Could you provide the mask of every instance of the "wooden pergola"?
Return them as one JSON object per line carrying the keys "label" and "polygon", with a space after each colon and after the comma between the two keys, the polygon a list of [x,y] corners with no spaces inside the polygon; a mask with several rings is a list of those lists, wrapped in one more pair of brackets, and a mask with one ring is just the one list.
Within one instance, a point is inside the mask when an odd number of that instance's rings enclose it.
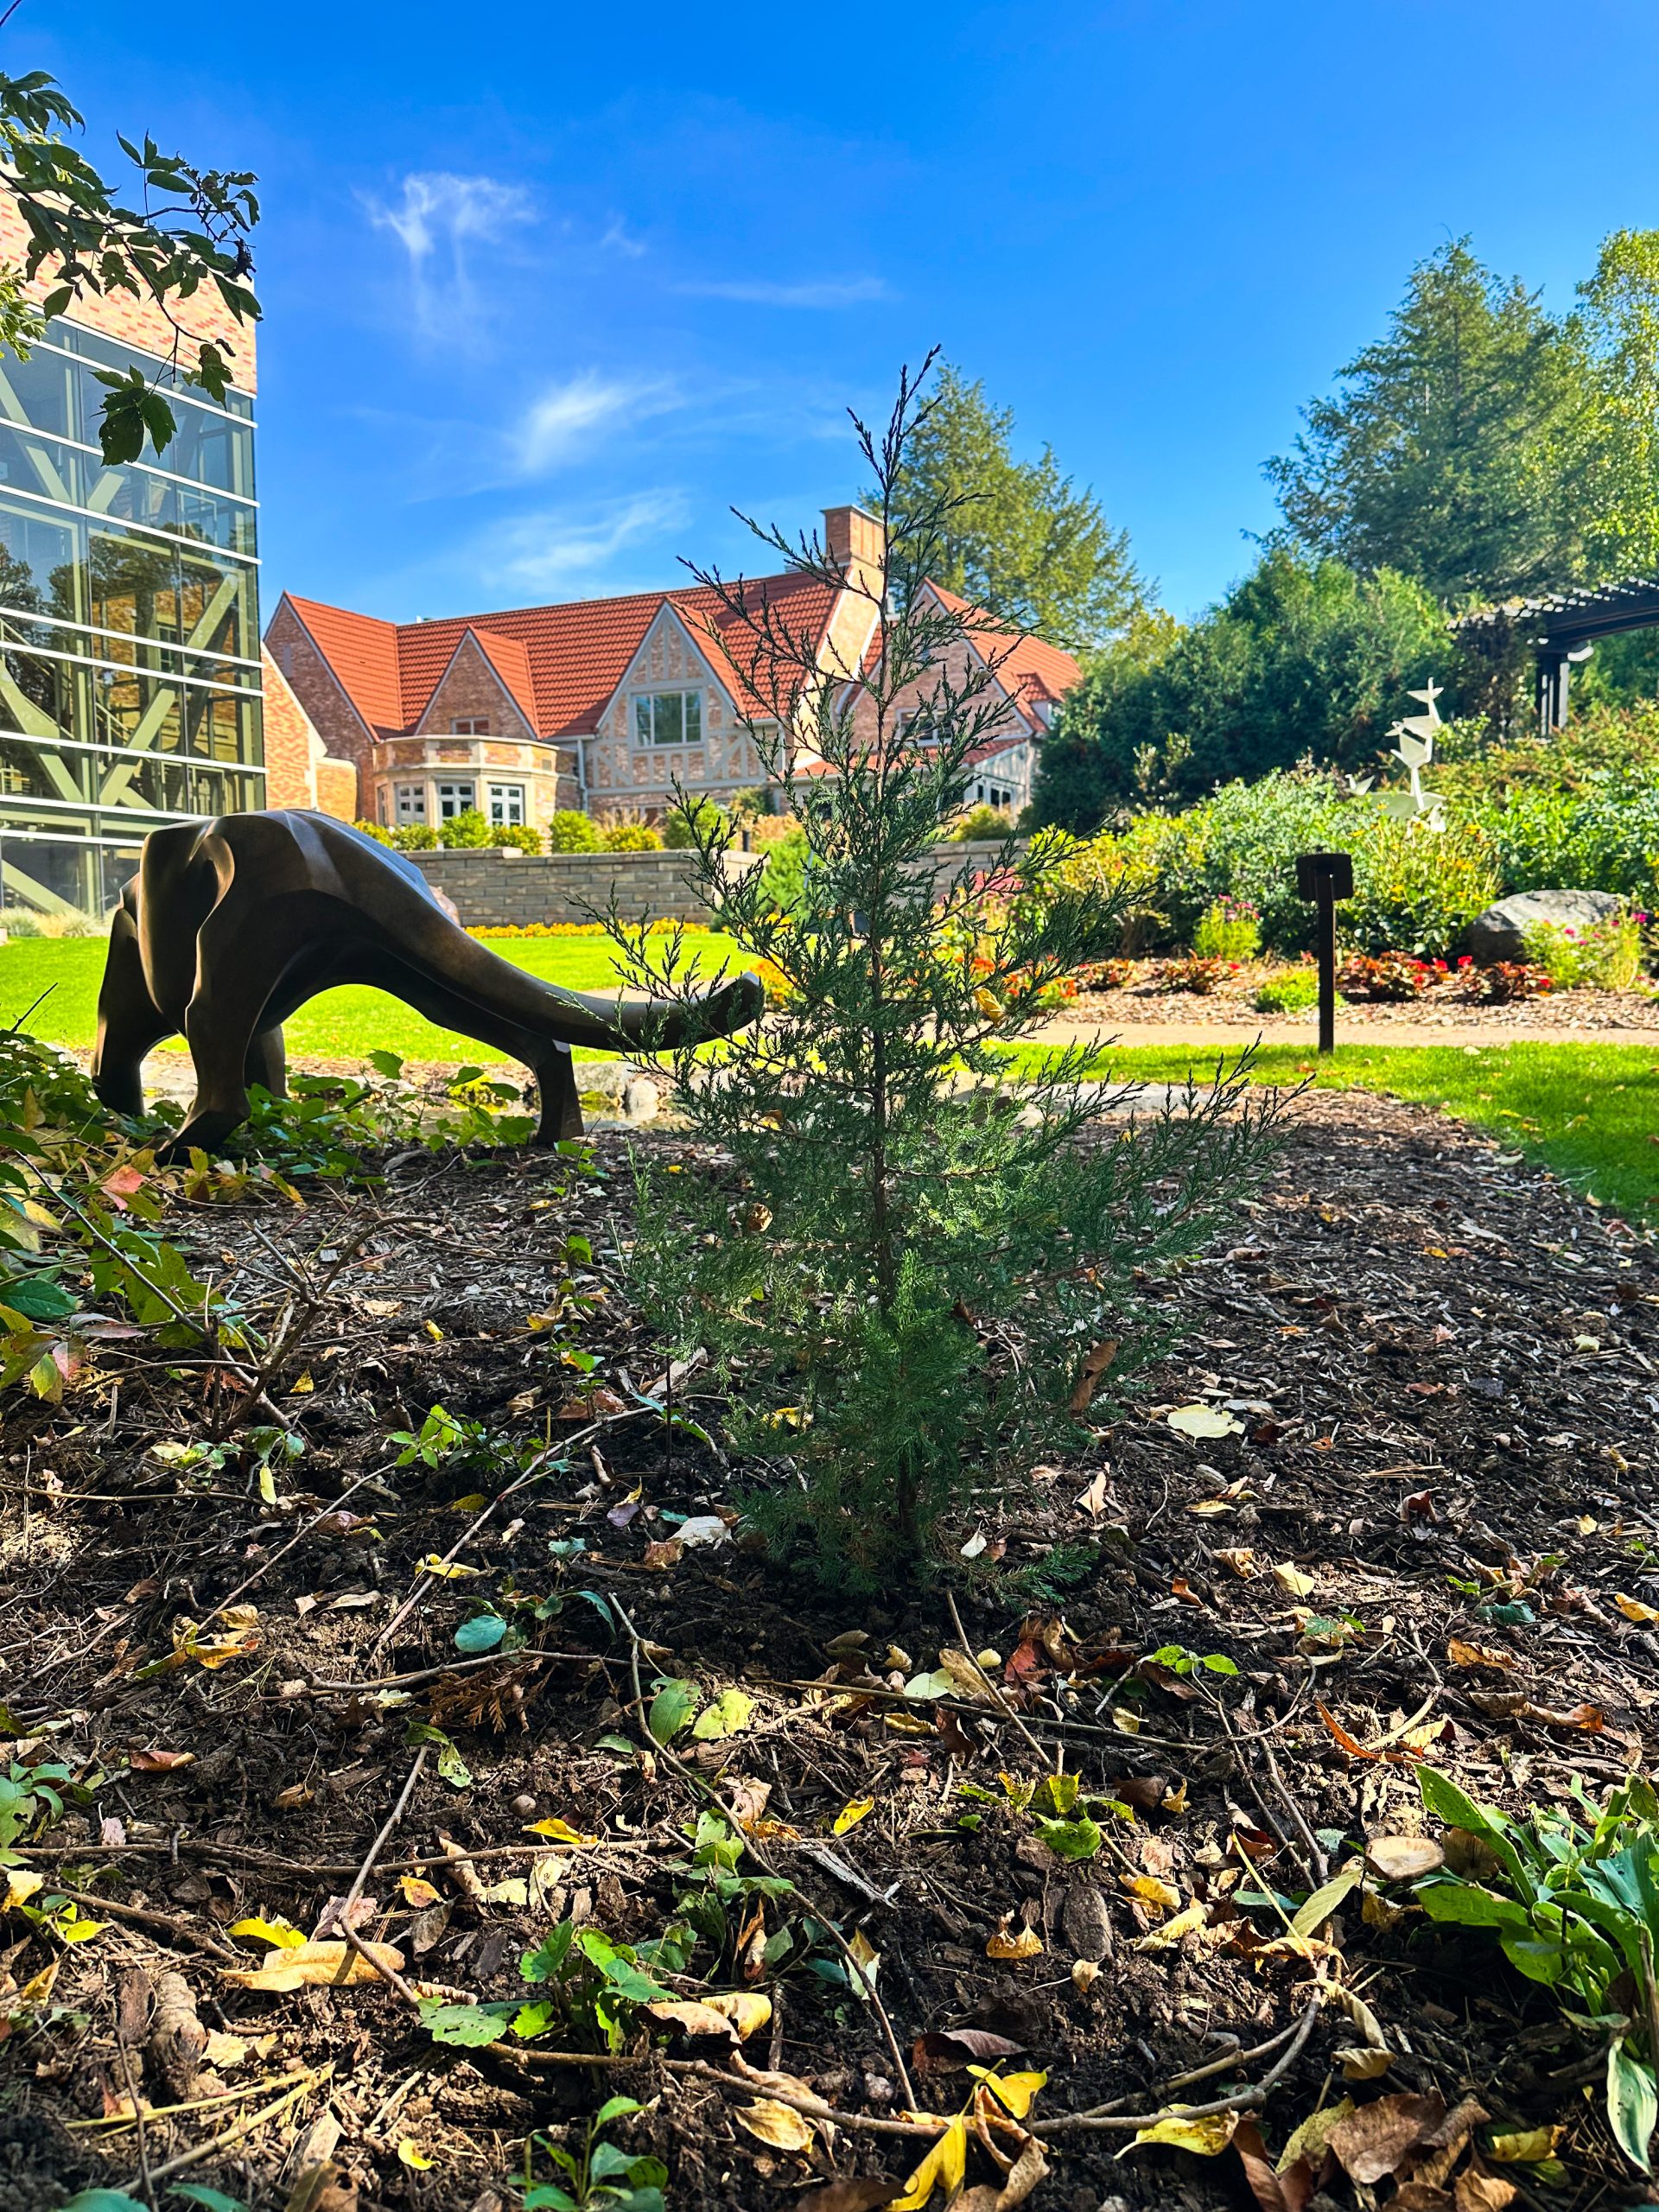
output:
{"label": "wooden pergola", "polygon": [[1521,636],[1535,652],[1539,728],[1542,735],[1566,725],[1571,667],[1588,660],[1599,639],[1659,625],[1659,578],[1637,577],[1610,584],[1582,588],[1481,609],[1452,622],[1453,633],[1478,637],[1480,632],[1512,632]]}

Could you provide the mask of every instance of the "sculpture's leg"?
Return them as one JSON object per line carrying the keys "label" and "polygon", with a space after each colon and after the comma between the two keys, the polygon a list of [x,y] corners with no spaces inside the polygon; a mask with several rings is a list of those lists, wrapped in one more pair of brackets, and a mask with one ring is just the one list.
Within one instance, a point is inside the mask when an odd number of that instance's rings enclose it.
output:
{"label": "sculpture's leg", "polygon": [[185,1016],[184,1032],[195,1070],[196,1092],[188,1120],[158,1157],[164,1161],[183,1159],[193,1147],[210,1152],[246,1119],[249,1109],[246,1079],[261,1033],[257,1027],[287,957],[282,944],[270,941],[254,949],[252,924],[244,925],[221,904],[205,921],[198,934],[197,982]]}
{"label": "sculpture's leg", "polygon": [[245,1079],[248,1086],[260,1085],[273,1098],[286,1097],[286,1065],[283,1031],[280,1026],[257,1033],[249,1047],[245,1069]]}
{"label": "sculpture's leg", "polygon": [[115,1112],[138,1116],[143,1112],[142,1063],[148,1053],[172,1032],[173,1026],[154,1004],[144,976],[137,930],[132,916],[124,905],[115,914],[99,1001],[97,1036],[92,1060],[91,1078],[97,1096]]}
{"label": "sculpture's leg", "polygon": [[562,1141],[582,1137],[584,1128],[570,1048],[556,1044],[534,1066],[540,1101],[540,1120],[534,1141],[540,1146],[552,1146]]}

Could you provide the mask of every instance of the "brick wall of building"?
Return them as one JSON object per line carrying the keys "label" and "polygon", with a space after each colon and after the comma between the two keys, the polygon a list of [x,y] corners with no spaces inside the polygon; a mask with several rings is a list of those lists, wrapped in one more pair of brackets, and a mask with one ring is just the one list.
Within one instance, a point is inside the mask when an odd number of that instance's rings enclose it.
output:
{"label": "brick wall of building", "polygon": [[[175,334],[166,314],[153,301],[118,291],[100,296],[86,293],[70,306],[67,319],[123,344],[170,359]],[[213,341],[232,364],[231,382],[250,396],[257,391],[256,326],[239,322],[211,287],[205,287],[186,301],[173,302],[174,310],[188,334]],[[21,268],[29,247],[29,232],[10,194],[0,194],[0,264]],[[33,298],[42,299],[57,285],[49,264],[27,289]],[[188,364],[194,361],[194,349],[186,344],[183,353]]]}
{"label": "brick wall of building", "polygon": [[341,690],[333,672],[285,600],[280,601],[265,635],[267,658],[275,661],[333,757],[353,762],[365,781],[371,761],[372,734]]}
{"label": "brick wall of building", "polygon": [[263,657],[264,754],[266,771],[264,802],[268,807],[315,808],[348,821],[358,817],[358,773],[353,763],[329,759],[321,737],[290,686],[267,652]]}
{"label": "brick wall of building", "polygon": [[[709,909],[687,878],[687,855],[669,851],[632,854],[569,854],[538,857],[486,850],[410,854],[429,880],[453,899],[464,927],[547,923],[584,923],[607,908],[613,892],[618,909],[626,919],[707,920]],[[737,870],[763,864],[764,855],[732,855],[729,862]]]}

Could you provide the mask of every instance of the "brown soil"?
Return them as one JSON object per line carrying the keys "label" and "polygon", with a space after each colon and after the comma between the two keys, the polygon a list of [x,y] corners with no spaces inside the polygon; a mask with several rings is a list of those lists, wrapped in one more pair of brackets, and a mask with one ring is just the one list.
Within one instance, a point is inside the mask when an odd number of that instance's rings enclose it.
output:
{"label": "brown soil", "polygon": [[[317,1191],[307,1210],[200,1210],[192,1242],[258,1316],[300,1309],[270,1389],[307,1446],[263,1493],[249,1453],[181,1468],[154,1448],[198,1440],[226,1400],[224,1376],[146,1339],[104,1346],[100,1382],[57,1408],[9,1397],[0,1435],[6,1729],[28,1756],[61,1758],[83,1786],[22,1865],[89,1895],[104,1931],[69,1948],[11,1914],[1,1967],[20,1988],[56,1960],[55,2018],[13,2034],[0,2119],[0,2212],[44,2212],[86,2182],[139,2187],[141,2146],[118,2120],[130,2080],[153,2108],[178,2103],[180,2016],[231,2035],[193,2091],[242,2097],[148,2119],[141,2157],[152,2171],[255,2120],[184,2175],[266,2208],[500,2212],[527,2131],[563,2134],[613,2091],[646,2102],[615,2139],[668,2160],[670,2212],[792,2206],[815,2176],[906,2171],[926,2139],[875,2130],[906,2102],[878,2016],[804,1959],[757,1974],[775,2007],[744,2061],[805,2080],[847,2116],[806,2153],[766,2146],[738,2121],[754,2089],[717,2043],[655,2042],[706,2071],[667,2070],[637,2028],[602,2071],[438,2045],[385,1983],[261,1993],[226,1979],[238,1919],[283,1915],[310,1936],[360,1867],[411,1774],[410,1720],[442,1726],[471,1778],[444,1780],[430,1751],[365,1888],[364,1938],[396,1944],[407,1977],[481,1999],[523,1995],[518,1959],[566,1911],[634,1942],[658,1935],[693,1878],[677,1872],[707,1785],[778,1825],[751,1847],[801,1892],[763,1901],[763,1932],[830,1919],[880,1954],[877,1986],[925,2108],[954,2113],[971,2080],[912,2054],[917,2037],[966,2024],[1004,2038],[1009,2065],[1047,2069],[1039,2120],[1113,2101],[1150,2113],[1175,2076],[1292,2025],[1308,2006],[1309,1963],[1272,1942],[1272,1911],[1224,1917],[1239,1847],[1270,1888],[1300,1897],[1349,1840],[1419,1823],[1406,1737],[1478,1796],[1514,1806],[1610,1783],[1653,1752],[1656,1637],[1620,1616],[1613,1592],[1659,1600],[1651,1497],[1659,1277],[1649,1249],[1475,1133],[1387,1100],[1319,1093],[1297,1102],[1281,1163],[1238,1231],[1163,1293],[1179,1348],[1100,1418],[1092,1447],[977,1524],[1004,1557],[958,1596],[969,1643],[994,1649],[1024,1729],[982,1696],[940,1711],[880,1694],[959,1639],[944,1598],[920,1589],[841,1601],[739,1546],[646,1553],[741,1486],[707,1446],[639,1407],[661,1363],[609,1258],[626,1217],[625,1141],[601,1135],[595,1181],[524,1154],[404,1157],[378,1198]],[[1622,2169],[1573,2068],[1592,2047],[1495,1956],[1344,1910],[1332,1932],[1395,2051],[1389,2075],[1349,2093],[1471,2092],[1505,2125],[1564,2126],[1565,2208],[1620,2201]],[[1246,2202],[1238,2158],[1124,2148],[1122,2133],[1057,2133],[1038,2207],[1202,2212]],[[684,1764],[640,1749],[631,1645],[585,1592],[626,1611],[654,1672],[746,1690],[753,1709],[729,1742],[676,1738]],[[467,1533],[501,1476],[474,1463],[397,1468],[388,1430],[415,1427],[435,1402],[527,1443],[564,1441],[544,1475]],[[1090,1864],[1056,1859],[997,1778],[1037,1779],[1064,1741],[1065,1770],[1139,1810]],[[462,1666],[453,1639],[476,1598],[565,1594],[514,1656]],[[1263,2130],[1274,2146],[1320,2102],[1354,2023],[1331,2013],[1272,2092]],[[152,1668],[227,1601],[257,1606],[257,1647],[218,1666]],[[566,1280],[603,1299],[580,1326],[609,1398],[550,1355],[543,1316]],[[1166,1949],[1142,1948],[1158,1917],[1125,1884],[1146,1873],[1216,1909],[1211,1927]],[[1243,1432],[1194,1444],[1164,1416],[1196,1400],[1235,1410]],[[1231,1659],[1235,1675],[1135,1665],[1171,1643]],[[1296,1604],[1354,1624],[1334,1650],[1298,1628]],[[1021,1963],[987,1955],[997,1931],[1028,1928],[1043,1948]],[[706,1943],[683,1993],[741,1984],[729,1945],[710,1985]],[[550,1816],[598,1840],[559,1850],[525,1832]],[[419,1561],[457,1547],[467,1579],[419,1581]],[[551,1888],[537,1904],[480,1888],[536,1871]],[[720,1408],[689,1376],[679,1402],[717,1437]],[[1452,1638],[1495,1655],[1485,1669],[1452,1663]],[[598,1257],[574,1268],[564,1239],[580,1228]],[[837,1836],[842,1808],[868,1796],[874,1809]],[[1481,1610],[1519,1588],[1525,1618]],[[834,1671],[845,1698],[798,1687]]]}

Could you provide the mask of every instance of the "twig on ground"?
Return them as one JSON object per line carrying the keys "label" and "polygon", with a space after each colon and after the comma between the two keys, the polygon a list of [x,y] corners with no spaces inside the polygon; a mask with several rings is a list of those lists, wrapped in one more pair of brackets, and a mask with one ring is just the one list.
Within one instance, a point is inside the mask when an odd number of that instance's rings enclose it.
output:
{"label": "twig on ground", "polygon": [[54,1884],[50,1894],[148,1929],[162,1930],[233,1967],[246,1963],[243,1956],[175,1916],[128,1904],[107,1897]]}
{"label": "twig on ground", "polygon": [[124,2038],[118,2027],[117,2050],[128,2098],[132,2107],[140,2183],[144,2196],[152,2212],[156,2212],[156,2202],[149,2156],[143,2099],[134,2078],[130,2053]]}
{"label": "twig on ground", "polygon": [[1260,2081],[1224,2099],[1197,2106],[1179,2106],[1154,2113],[1113,2114],[1094,2109],[1087,2113],[1057,2116],[1031,2124],[1031,2133],[1043,2138],[1073,2131],[1131,2133],[1162,2117],[1196,2119],[1250,2109],[1261,2103],[1300,2057],[1323,2007],[1326,1990],[1321,1983],[1278,2061]]}
{"label": "twig on ground", "polygon": [[332,2077],[334,2068],[331,2062],[309,2074],[278,2099],[257,2113],[247,2116],[223,2133],[152,2169],[151,2183],[159,2182],[219,2154],[231,2148],[260,2127],[276,2118],[312,2089]]}
{"label": "twig on ground", "polygon": [[[373,1839],[355,1874],[349,1891],[331,1916],[331,1924],[335,1923],[354,1945],[357,1938],[349,1925],[351,1910],[362,1894],[379,1852],[401,1820],[423,1770],[430,1746],[423,1744],[418,1747],[412,1765],[391,1813]],[[344,1982],[349,1972],[349,1961],[342,1956],[340,1971],[335,1985]]]}

